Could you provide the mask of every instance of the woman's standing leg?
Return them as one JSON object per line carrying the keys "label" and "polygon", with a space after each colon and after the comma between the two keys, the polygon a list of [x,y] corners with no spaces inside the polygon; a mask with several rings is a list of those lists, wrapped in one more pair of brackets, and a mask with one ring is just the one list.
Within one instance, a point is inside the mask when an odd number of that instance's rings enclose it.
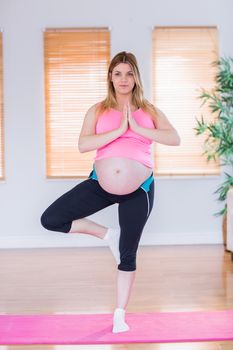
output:
{"label": "woman's standing leg", "polygon": [[138,247],[142,232],[152,210],[154,201],[154,181],[153,181],[148,192],[146,192],[140,187],[135,194],[130,199],[123,201],[119,204],[119,221],[121,229],[120,242],[119,246],[120,252],[120,258],[121,262],[118,267],[117,284],[117,308],[114,313],[114,323],[113,332],[118,332],[125,331],[129,329],[128,325],[124,322],[125,311],[131,294],[136,272],[136,256]]}

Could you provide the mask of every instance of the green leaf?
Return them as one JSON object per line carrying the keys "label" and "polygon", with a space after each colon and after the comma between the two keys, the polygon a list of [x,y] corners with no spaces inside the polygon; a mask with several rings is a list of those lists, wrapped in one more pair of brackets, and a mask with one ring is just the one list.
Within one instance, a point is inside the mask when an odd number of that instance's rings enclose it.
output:
{"label": "green leaf", "polygon": [[214,214],[214,216],[218,217],[227,213],[227,207],[224,207],[221,211]]}
{"label": "green leaf", "polygon": [[[225,173],[225,178],[223,182],[220,186],[214,193],[218,195],[218,201],[225,201],[229,189],[233,184],[233,57],[220,57],[220,59],[212,62],[212,65],[217,67],[217,72],[215,77],[216,87],[210,91],[201,88],[198,98],[202,100],[201,108],[206,103],[213,115],[213,120],[206,122],[202,113],[201,115],[201,119],[196,118],[196,127],[192,128],[196,131],[196,135],[204,134],[206,136],[204,142],[204,151],[202,154],[206,159],[208,163],[211,160],[221,160],[220,166],[226,166],[230,165],[232,170],[231,174]],[[227,209],[226,207],[215,215],[223,215]]]}

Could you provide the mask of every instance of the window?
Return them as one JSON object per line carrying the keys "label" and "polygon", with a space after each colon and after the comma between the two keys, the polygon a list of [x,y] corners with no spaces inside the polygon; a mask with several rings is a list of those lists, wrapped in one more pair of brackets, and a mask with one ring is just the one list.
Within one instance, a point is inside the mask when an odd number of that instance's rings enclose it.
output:
{"label": "window", "polygon": [[196,127],[196,116],[199,120],[202,113],[208,121],[214,118],[207,107],[200,108],[202,101],[198,98],[201,88],[209,90],[213,89],[215,85],[215,77],[217,68],[212,66],[212,62],[218,59],[218,35],[216,27],[156,27],[153,31],[152,39],[153,47],[152,57],[153,81],[153,103],[164,112],[177,130],[181,138],[181,144],[178,146],[170,146],[154,143],[154,155],[155,173],[158,175],[216,175],[220,173],[219,163],[212,161],[207,163],[206,157],[202,155],[204,143],[204,135],[196,136],[193,128]]}
{"label": "window", "polygon": [[5,179],[5,175],[4,156],[4,139],[3,120],[3,46],[2,48],[3,44],[2,45],[3,40],[2,36],[2,32],[0,32],[0,180],[4,180]]}
{"label": "window", "polygon": [[78,28],[76,29],[46,29],[44,33],[45,77],[46,139],[46,174],[48,178],[80,178],[88,176],[87,170],[92,168],[91,163],[95,154],[95,150],[81,155],[78,149],[78,140],[84,117],[86,112],[93,104],[98,102],[106,97],[107,87],[107,70],[110,59],[110,34],[108,28]]}

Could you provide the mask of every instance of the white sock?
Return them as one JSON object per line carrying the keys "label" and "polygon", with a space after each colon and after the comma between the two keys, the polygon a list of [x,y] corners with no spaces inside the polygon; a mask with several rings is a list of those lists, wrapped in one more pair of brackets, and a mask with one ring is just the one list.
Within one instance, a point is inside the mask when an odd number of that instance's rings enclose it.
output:
{"label": "white sock", "polygon": [[113,328],[112,332],[115,333],[124,332],[129,330],[129,326],[126,324],[125,319],[125,310],[121,308],[116,308],[114,312],[113,323]]}
{"label": "white sock", "polygon": [[119,245],[120,233],[120,229],[109,228],[105,236],[104,235],[104,240],[106,240],[107,241],[110,248],[116,261],[119,266],[120,262],[120,258]]}

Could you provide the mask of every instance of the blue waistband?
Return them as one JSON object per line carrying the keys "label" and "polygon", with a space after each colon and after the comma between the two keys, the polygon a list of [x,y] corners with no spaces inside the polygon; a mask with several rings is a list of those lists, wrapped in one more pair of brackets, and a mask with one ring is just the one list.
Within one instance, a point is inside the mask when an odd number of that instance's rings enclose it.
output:
{"label": "blue waistband", "polygon": [[153,182],[154,178],[153,173],[152,173],[149,178],[142,183],[140,187],[143,189],[147,192],[149,191],[151,183]]}
{"label": "blue waistband", "polygon": [[[149,178],[146,179],[140,186],[144,191],[148,192],[150,188],[150,186],[154,179],[153,172],[152,173]],[[98,181],[98,177],[97,176],[94,165],[93,164],[93,169],[89,177],[90,178],[91,178]]]}

